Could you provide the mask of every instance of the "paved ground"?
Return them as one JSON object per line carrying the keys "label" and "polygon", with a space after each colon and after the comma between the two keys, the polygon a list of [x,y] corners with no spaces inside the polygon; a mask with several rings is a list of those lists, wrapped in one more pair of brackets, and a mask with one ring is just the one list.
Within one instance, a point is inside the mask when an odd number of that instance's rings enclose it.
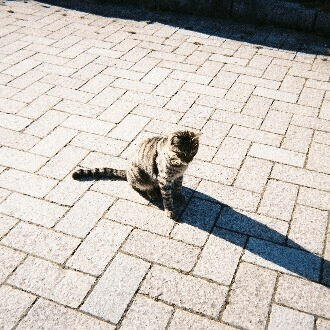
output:
{"label": "paved ground", "polygon": [[[326,43],[314,37],[281,30],[264,29],[232,23],[115,8],[109,17],[34,3],[9,2],[0,8],[0,188],[0,329],[98,329],[166,329],[330,329],[330,269],[329,265],[330,245],[329,218],[330,191],[330,65]],[[75,182],[70,173],[77,167],[111,166],[123,168],[137,141],[153,134],[164,134],[180,127],[193,127],[203,131],[200,150],[185,179],[185,193],[191,200],[182,211],[181,221],[177,223],[164,217],[162,211],[149,204],[122,182],[100,181]]]}

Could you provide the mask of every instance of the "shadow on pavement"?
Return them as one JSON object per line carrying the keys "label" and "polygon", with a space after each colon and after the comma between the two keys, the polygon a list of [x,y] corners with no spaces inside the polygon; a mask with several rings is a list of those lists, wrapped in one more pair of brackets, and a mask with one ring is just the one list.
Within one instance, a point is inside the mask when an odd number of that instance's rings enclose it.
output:
{"label": "shadow on pavement", "polygon": [[122,6],[111,4],[99,4],[84,0],[40,0],[45,6],[52,5],[83,12],[107,17],[132,20],[136,21],[145,22],[149,24],[158,23],[171,26],[180,29],[189,30],[206,35],[230,39],[262,46],[282,49],[283,50],[313,54],[330,55],[330,40],[324,37],[311,34],[297,32],[286,29],[260,26],[246,23],[241,23],[223,19],[214,19],[196,16],[179,14],[172,14],[168,12],[152,11],[134,6]]}

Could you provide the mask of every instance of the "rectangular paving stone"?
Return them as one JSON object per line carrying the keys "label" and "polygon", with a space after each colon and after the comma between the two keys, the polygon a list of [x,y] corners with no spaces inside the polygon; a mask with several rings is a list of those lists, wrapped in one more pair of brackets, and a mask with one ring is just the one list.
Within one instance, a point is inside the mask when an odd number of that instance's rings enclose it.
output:
{"label": "rectangular paving stone", "polygon": [[282,138],[280,135],[251,128],[240,126],[234,125],[231,129],[228,135],[234,137],[251,141],[279,147]]}
{"label": "rectangular paving stone", "polygon": [[193,93],[196,93],[204,95],[208,95],[216,97],[223,97],[226,93],[226,89],[207,85],[208,86],[192,82],[187,82],[182,86],[181,90]]}
{"label": "rectangular paving stone", "polygon": [[19,324],[17,328],[21,330],[26,329],[30,329],[34,327],[45,328],[53,328],[51,329],[60,328],[66,328],[68,324],[74,325],[74,327],[81,329],[90,329],[109,330],[113,330],[116,328],[114,326],[105,322],[91,317],[87,315],[65,307],[57,304],[53,302],[40,298],[33,306],[28,313]]}
{"label": "rectangular paving stone", "polygon": [[199,94],[189,92],[181,90],[177,93],[176,93],[166,105],[166,108],[176,111],[181,112],[186,112],[191,106],[197,98]]}
{"label": "rectangular paving stone", "polygon": [[[245,263],[241,263],[239,267],[228,304],[225,309],[222,320],[231,324],[249,329],[264,329],[267,321],[269,309],[276,279],[276,272],[269,270],[263,269],[253,265]],[[263,290],[259,290],[261,286]]]}
{"label": "rectangular paving stone", "polygon": [[330,292],[328,288],[320,284],[287,275],[282,275],[279,280],[278,287],[274,300],[282,305],[308,313],[324,317],[329,319],[330,313]]}
{"label": "rectangular paving stone", "polygon": [[4,146],[0,148],[0,164],[2,165],[29,172],[34,172],[37,170],[48,161],[48,158],[37,155],[23,151],[18,150],[10,148]]}
{"label": "rectangular paving stone", "polygon": [[290,124],[302,127],[311,128],[315,130],[325,131],[326,132],[330,132],[330,121],[328,120],[310,117],[308,116],[298,115],[294,115]]}
{"label": "rectangular paving stone", "polygon": [[153,91],[153,94],[162,96],[167,97],[171,97],[177,93],[184,83],[184,82],[179,80],[168,78],[167,78],[161,82]]}
{"label": "rectangular paving stone", "polygon": [[330,192],[321,191],[316,189],[313,189],[305,187],[300,187],[297,201],[298,202],[296,203],[327,211],[329,209],[330,201]]}
{"label": "rectangular paving stone", "polygon": [[120,99],[116,101],[111,105],[111,106],[99,115],[98,119],[109,121],[115,123],[120,123],[122,119],[126,117],[126,115],[134,109],[137,105],[137,103],[128,101],[125,101]]}
{"label": "rectangular paving stone", "polygon": [[290,229],[289,236],[288,235],[289,240],[288,245],[295,247],[302,248],[319,255],[322,255],[324,247],[324,241],[328,220],[327,215],[327,211],[323,211],[305,206],[300,205],[296,207]]}
{"label": "rectangular paving stone", "polygon": [[110,85],[115,79],[116,78],[100,73],[87,81],[87,83],[82,85],[79,89],[85,92],[97,94]]}
{"label": "rectangular paving stone", "polygon": [[252,191],[259,193],[262,193],[266,184],[272,168],[272,163],[266,160],[255,158],[247,156],[239,172],[234,185],[236,187]]}
{"label": "rectangular paving stone", "polygon": [[27,310],[33,303],[37,297],[28,293],[13,288],[7,285],[0,286],[0,327],[3,329],[12,329],[17,323]]}
{"label": "rectangular paving stone", "polygon": [[258,129],[262,123],[262,119],[257,117],[253,117],[245,114],[228,112],[229,111],[216,110],[212,116],[212,119],[217,120],[222,122],[226,122],[237,125]]}
{"label": "rectangular paving stone", "polygon": [[93,315],[97,316],[117,324],[139,286],[150,266],[148,262],[122,254],[118,254],[103,275],[81,308],[81,310],[85,311]]}
{"label": "rectangular paving stone", "polygon": [[104,213],[114,201],[115,199],[111,197],[95,192],[88,191],[70,210],[61,220],[55,227],[58,230],[68,234],[74,235],[78,237],[85,237],[94,226]]}
{"label": "rectangular paving stone", "polygon": [[28,150],[34,146],[34,145],[40,141],[40,139],[34,136],[10,130],[4,128],[0,128],[1,144],[4,146],[10,147],[18,149]]}
{"label": "rectangular paving stone", "polygon": [[320,118],[330,120],[330,100],[325,99],[323,102],[321,107],[319,116]]}
{"label": "rectangular paving stone", "polygon": [[19,266],[13,275],[8,279],[8,283],[14,285],[19,288],[52,300],[69,306],[74,308],[78,307],[81,302],[91,287],[95,280],[95,278],[72,270],[64,269],[57,265],[50,262],[32,257],[28,257],[23,264]]}
{"label": "rectangular paving stone", "polygon": [[0,124],[2,127],[17,131],[21,131],[23,129],[31,123],[31,120],[26,118],[11,114],[1,112],[0,115]]}
{"label": "rectangular paving stone", "polygon": [[[213,86],[220,88],[229,89],[237,79],[238,78],[238,74],[221,70],[215,77],[211,82],[210,85]],[[217,71],[219,71],[221,67],[218,63],[217,66]],[[217,63],[215,62],[210,62],[213,63]],[[210,75],[208,74],[206,73],[206,75]],[[203,67],[202,65],[201,70]]]}
{"label": "rectangular paving stone", "polygon": [[286,221],[279,220],[255,213],[234,209],[227,207],[222,211],[218,220],[216,226],[251,236],[260,238],[275,242],[281,243],[285,243],[289,225]]}
{"label": "rectangular paving stone", "polygon": [[132,229],[131,227],[122,225],[108,220],[101,220],[91,232],[75,252],[73,256],[69,259],[66,265],[70,267],[96,276],[100,275],[108,263],[115,254]]}
{"label": "rectangular paving stone", "polygon": [[307,152],[309,148],[313,133],[312,129],[290,125],[286,133],[281,147],[285,149],[288,149],[296,152],[307,153]]}
{"label": "rectangular paving stone", "polygon": [[314,329],[314,316],[310,315],[294,310],[275,304],[274,303],[270,316],[269,329],[271,330],[284,329],[288,327],[293,330],[298,330],[303,329],[310,330]]}
{"label": "rectangular paving stone", "polygon": [[325,173],[330,174],[330,146],[324,145],[325,144],[312,143],[310,147],[309,152],[308,159],[306,167],[307,169]]}
{"label": "rectangular paving stone", "polygon": [[130,114],[122,120],[110,133],[109,136],[116,139],[120,139],[126,141],[132,141],[135,137],[135,136],[146,126],[150,119],[145,117]]}
{"label": "rectangular paving stone", "polygon": [[284,92],[267,88],[263,87],[256,87],[256,88],[253,92],[254,95],[270,98],[281,101],[292,103],[296,103],[297,99],[298,99],[298,95],[292,93]]}
{"label": "rectangular paving stone", "polygon": [[60,263],[65,261],[77,247],[80,243],[79,239],[67,236],[45,228],[31,224],[21,222],[14,228],[13,228],[7,236],[3,238],[1,242],[6,245],[50,260]]}
{"label": "rectangular paving stone", "polygon": [[136,329],[148,328],[151,329],[165,329],[168,322],[173,312],[173,308],[161,302],[157,302],[151,299],[145,297],[141,295],[137,295],[134,300],[123,321],[120,329],[126,330],[135,328]]}
{"label": "rectangular paving stone", "polygon": [[[174,270],[155,265],[152,268],[142,285],[140,292],[148,295],[154,298],[157,297],[158,299],[167,303],[186,308],[205,315],[213,317],[217,317],[224,303],[228,288],[188,275],[184,275]],[[196,286],[200,289],[195,290]]]}
{"label": "rectangular paving stone", "polygon": [[190,246],[186,244],[164,237],[138,229],[133,231],[123,246],[122,250],[129,253],[148,260],[154,262],[181,270],[190,271],[195,263],[200,252],[200,248]]}
{"label": "rectangular paving stone", "polygon": [[25,133],[33,135],[42,138],[48,135],[51,131],[65,120],[68,116],[68,114],[61,112],[53,110],[48,110],[47,112],[40,117],[24,130]]}
{"label": "rectangular paving stone", "polygon": [[69,142],[73,139],[73,138],[78,132],[74,130],[62,127],[57,127],[57,128],[31,149],[31,152],[44,156],[48,157],[52,157],[59,151]]}
{"label": "rectangular paving stone", "polygon": [[111,123],[92,118],[81,116],[76,115],[72,115],[64,121],[61,125],[62,126],[73,129],[101,135],[106,135],[115,125]]}
{"label": "rectangular paving stone", "polygon": [[279,111],[286,112],[299,115],[315,117],[318,115],[318,109],[312,107],[296,104],[280,101],[275,100],[272,104],[271,108]]}
{"label": "rectangular paving stone", "polygon": [[217,182],[223,183],[229,185],[233,182],[238,170],[234,169],[215,164],[211,164],[207,162],[204,162],[196,160],[190,164],[186,172],[188,174],[200,178],[207,180],[211,180]]}
{"label": "rectangular paving stone", "polygon": [[265,192],[262,200],[258,210],[260,213],[286,221],[290,221],[293,210],[297,196],[298,190],[297,186],[289,183],[278,181],[273,180],[269,180],[267,184]]}
{"label": "rectangular paving stone", "polygon": [[88,150],[80,148],[75,147],[70,145],[68,145],[61,149],[59,153],[54,156],[48,163],[39,170],[38,174],[48,176],[59,180],[64,178],[88,153]]}
{"label": "rectangular paving stone", "polygon": [[183,115],[182,113],[176,111],[168,110],[164,108],[158,108],[150,106],[144,105],[138,105],[132,112],[133,114],[145,117],[152,118],[159,120],[166,121],[173,123],[177,123]]}
{"label": "rectangular paving stone", "polygon": [[112,220],[120,222],[124,224],[128,225],[153,232],[157,234],[165,235],[169,234],[174,224],[174,221],[170,219],[165,217],[164,211],[154,208],[124,200],[118,200],[110,209],[106,214],[105,217]]}
{"label": "rectangular paving stone", "polygon": [[314,132],[313,141],[315,142],[324,144],[329,145],[330,145],[330,133],[328,133],[320,131],[316,131]]}
{"label": "rectangular paving stone", "polygon": [[292,115],[288,113],[271,110],[270,109],[262,124],[260,128],[262,130],[279,134],[285,134],[286,131],[289,125],[291,118]]}
{"label": "rectangular paving stone", "polygon": [[230,137],[226,137],[217,152],[212,161],[214,163],[222,165],[239,169],[243,160],[245,157],[248,150],[250,146],[250,142],[245,140],[238,139]]}
{"label": "rectangular paving stone", "polygon": [[317,329],[320,330],[327,330],[327,327],[328,329],[330,325],[330,321],[320,318],[318,318],[316,322]]}
{"label": "rectangular paving stone", "polygon": [[[86,103],[91,100],[94,96],[94,94],[85,92],[71,88],[63,87],[59,86],[55,86],[55,87],[48,91],[47,94],[52,96],[64,98],[63,99],[84,103]],[[99,105],[94,102],[90,101],[92,102],[91,104]],[[102,106],[101,103],[100,106]]]}
{"label": "rectangular paving stone", "polygon": [[[240,83],[239,82],[235,82],[226,94],[226,99],[233,100],[233,101],[246,102],[255,88],[253,85]],[[264,95],[259,95],[262,96]]]}
{"label": "rectangular paving stone", "polygon": [[215,228],[205,246],[198,261],[196,266],[192,273],[225,285],[230,285],[242,253],[246,240],[244,236],[221,229]]}
{"label": "rectangular paving stone", "polygon": [[251,156],[268,160],[280,163],[282,163],[299,167],[303,167],[304,165],[306,154],[299,153],[284,149],[258,143],[254,143],[249,151],[249,156]]}
{"label": "rectangular paving stone", "polygon": [[193,330],[207,329],[214,330],[230,330],[237,329],[225,324],[214,321],[207,318],[178,309],[175,313],[168,329],[173,330],[177,329],[188,330],[188,329]]}
{"label": "rectangular paving stone", "polygon": [[219,203],[226,204],[232,207],[238,207],[243,210],[250,211],[255,211],[259,202],[260,198],[259,194],[240,189],[217,183],[205,180],[202,180],[198,187],[196,197],[209,200],[215,201]]}
{"label": "rectangular paving stone", "polygon": [[[280,82],[272,80],[261,78],[260,78],[262,74],[260,74],[261,72],[260,70],[254,71],[256,70],[252,68],[253,72],[253,76],[249,71],[247,74],[242,74],[237,78],[237,82],[241,83],[248,84],[265,88],[274,89],[276,90],[280,85]],[[252,69],[251,68],[246,67],[245,70],[250,70]],[[265,96],[268,97],[270,96]]]}
{"label": "rectangular paving stone", "polygon": [[25,194],[35,197],[44,197],[58,182],[55,180],[47,178],[37,175],[20,171],[14,169],[10,169],[0,174],[0,186],[4,188]]}
{"label": "rectangular paving stone", "polygon": [[164,68],[156,67],[154,68],[146,74],[141,80],[142,82],[147,83],[153,84],[155,85],[159,85],[162,81],[166,79],[166,77],[170,74],[172,70]]}
{"label": "rectangular paving stone", "polygon": [[18,101],[29,103],[36,99],[43,94],[50,90],[53,86],[52,84],[43,83],[39,81],[37,81],[20,92],[14,95],[12,98]]}
{"label": "rectangular paving stone", "polygon": [[42,225],[46,227],[52,227],[63,215],[67,210],[67,208],[59,205],[35,198],[24,195],[17,193],[12,193],[5,201],[0,204],[0,212],[4,214],[18,218],[27,221]]}
{"label": "rectangular paving stone", "polygon": [[26,256],[26,254],[22,252],[16,251],[8,247],[1,245],[0,248],[0,260],[1,270],[2,268],[0,275],[0,283],[4,282],[6,279],[23,260]]}
{"label": "rectangular paving stone", "polygon": [[272,103],[272,99],[252,95],[247,102],[242,111],[242,114],[264,118],[270,107]]}
{"label": "rectangular paving stone", "polygon": [[319,189],[329,191],[330,189],[330,176],[326,174],[316,172],[291,166],[279,164],[275,164],[274,168],[271,174],[271,177],[278,180],[286,181],[292,183],[297,184],[311,188]]}
{"label": "rectangular paving stone", "polygon": [[299,98],[298,103],[299,104],[307,106],[315,107],[317,108],[321,106],[322,100],[324,95],[324,91],[323,90],[305,87],[304,87],[301,93]]}
{"label": "rectangular paving stone", "polygon": [[20,110],[18,114],[25,117],[29,118],[36,119],[38,118],[49,110],[58,103],[61,99],[57,97],[47,95],[43,94],[29,104],[21,110]]}
{"label": "rectangular paving stone", "polygon": [[93,118],[95,117],[104,111],[104,108],[98,106],[87,104],[83,104],[79,102],[72,101],[64,99],[60,102],[54,106],[54,109],[58,110],[72,114],[80,115]]}
{"label": "rectangular paving stone", "polygon": [[286,247],[266,241],[254,238],[250,238],[244,253],[242,260],[268,268],[285,273],[299,276],[310,279],[314,281],[318,281],[320,276],[322,259],[309,251]]}
{"label": "rectangular paving stone", "polygon": [[3,214],[1,215],[0,216],[0,238],[6,235],[12,227],[16,226],[15,225],[19,220],[16,219]]}
{"label": "rectangular paving stone", "polygon": [[298,94],[301,92],[305,83],[305,79],[300,77],[295,77],[290,75],[286,75],[283,80],[281,84],[280,90],[291,93]]}
{"label": "rectangular paving stone", "polygon": [[20,76],[25,73],[29,71],[34,68],[40,64],[40,62],[32,59],[26,59],[12,66],[3,72],[3,73],[11,75],[16,77]]}
{"label": "rectangular paving stone", "polygon": [[188,202],[189,203],[182,216],[181,215],[180,223],[177,223],[171,233],[171,237],[177,240],[190,244],[199,246],[203,246],[208,237],[210,233],[216,218],[220,210],[220,205],[209,202],[208,201],[194,198]]}

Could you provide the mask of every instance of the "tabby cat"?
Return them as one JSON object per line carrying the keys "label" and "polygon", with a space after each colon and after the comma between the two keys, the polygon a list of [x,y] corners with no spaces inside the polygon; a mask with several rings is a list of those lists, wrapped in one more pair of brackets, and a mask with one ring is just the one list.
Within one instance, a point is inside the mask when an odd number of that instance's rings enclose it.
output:
{"label": "tabby cat", "polygon": [[77,180],[83,178],[97,178],[108,177],[121,180],[127,180],[132,187],[150,200],[155,200],[155,197],[161,193],[166,216],[170,218],[174,218],[173,198],[177,199],[182,202],[186,200],[182,192],[182,185],[183,175],[188,166],[198,151],[200,132],[188,130],[176,131],[165,137],[156,136],[145,140],[139,146],[137,152],[133,157],[129,164],[127,170],[119,170],[108,168],[88,170],[81,169],[73,173],[72,177]]}

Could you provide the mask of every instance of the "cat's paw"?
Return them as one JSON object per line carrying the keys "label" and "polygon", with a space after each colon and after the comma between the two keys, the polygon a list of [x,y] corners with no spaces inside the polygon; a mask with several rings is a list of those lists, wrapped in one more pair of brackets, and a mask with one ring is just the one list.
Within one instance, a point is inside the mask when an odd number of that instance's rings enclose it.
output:
{"label": "cat's paw", "polygon": [[171,218],[169,219],[174,219],[174,211],[166,210],[165,209],[165,213],[166,217]]}

